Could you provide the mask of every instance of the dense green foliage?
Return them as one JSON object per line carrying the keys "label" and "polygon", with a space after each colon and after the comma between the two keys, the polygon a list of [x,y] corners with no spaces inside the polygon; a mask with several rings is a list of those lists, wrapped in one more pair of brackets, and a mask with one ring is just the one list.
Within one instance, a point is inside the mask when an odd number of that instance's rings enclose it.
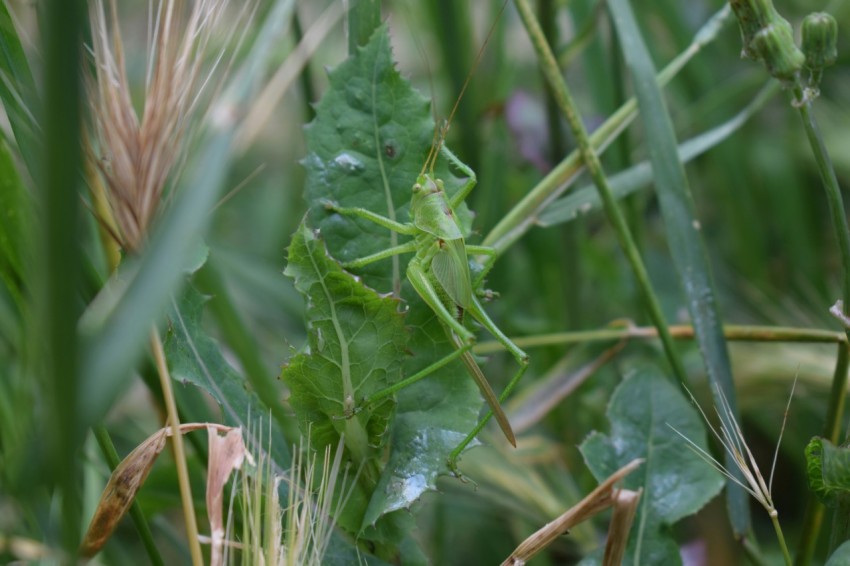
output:
{"label": "dense green foliage", "polygon": [[[530,25],[511,2],[463,2],[389,3],[361,2],[346,15],[357,34],[345,39],[341,20],[308,56],[294,46],[323,17],[316,4],[261,1],[240,42],[221,35],[226,52],[200,99],[210,112],[188,132],[183,169],[168,176],[166,197],[141,251],[126,250],[113,270],[108,223],[98,203],[95,165],[78,163],[67,148],[104,149],[81,124],[79,138],[44,139],[57,110],[40,108],[53,72],[36,54],[58,46],[26,43],[36,11],[15,1],[0,5],[0,97],[6,116],[0,141],[0,562],[22,554],[9,537],[38,542],[38,548],[75,549],[109,473],[97,443],[110,434],[122,456],[164,424],[166,412],[150,332],[158,327],[182,422],[219,422],[255,431],[248,449],[269,454],[273,472],[285,475],[304,437],[318,453],[343,445],[344,482],[335,499],[344,502],[326,558],[328,563],[499,563],[531,533],[573,506],[608,476],[637,457],[646,460],[621,486],[643,491],[625,553],[629,564],[672,564],[686,548],[712,564],[781,559],[781,547],[837,565],[848,552],[848,467],[842,381],[847,372],[846,335],[828,309],[848,290],[835,199],[823,195],[824,159],[813,156],[811,121],[817,122],[841,187],[850,186],[849,59],[841,35],[850,19],[846,5],[820,6],[838,21],[838,47],[808,67],[787,44],[812,6],[791,0],[754,14],[742,37],[737,22],[748,2],[718,14],[720,3],[569,2],[540,0],[532,6],[551,48],[557,76],[541,74],[545,49],[529,40]],[[329,211],[328,201],[408,222],[412,187],[462,90],[444,144],[477,174],[478,184],[456,212],[467,244],[493,246],[494,255],[468,254],[472,276],[492,267],[479,291],[489,316],[531,356],[529,371],[503,405],[518,437],[514,449],[491,422],[459,459],[462,479],[451,474],[446,460],[487,409],[460,359],[371,404],[368,398],[442,360],[457,349],[439,320],[404,277],[409,253],[348,270],[342,264],[409,241],[374,222]],[[173,533],[180,502],[174,459],[165,451],[139,493],[135,521],[148,522],[163,562],[188,562],[188,544]],[[780,543],[768,513],[693,451],[698,446],[732,467],[703,415],[732,431],[735,418],[767,484],[785,537]],[[603,513],[556,539],[532,564],[600,563],[610,515]],[[517,370],[515,359],[467,315],[464,324],[477,335],[476,360],[497,394]],[[261,136],[246,140],[241,125],[268,101],[260,93],[295,56],[304,58],[286,96],[269,106]],[[201,533],[209,533],[203,491],[207,441],[188,436],[188,464]],[[137,528],[126,522],[100,554],[105,564],[145,561]],[[57,217],[54,174],[70,164],[81,173],[64,181],[80,208],[48,231],[45,222]],[[146,59],[136,33],[124,33],[132,105],[145,82]],[[466,176],[440,152],[433,172],[453,195]],[[128,5],[119,10],[122,29],[144,29],[147,9]],[[821,534],[810,529],[818,500],[828,505]],[[68,30],[74,42],[92,37],[85,26]],[[76,252],[45,265],[70,244]],[[244,536],[236,512],[231,537]],[[729,401],[717,420],[712,404]],[[772,469],[784,418],[788,423]],[[786,415],[793,380],[799,380]]]}

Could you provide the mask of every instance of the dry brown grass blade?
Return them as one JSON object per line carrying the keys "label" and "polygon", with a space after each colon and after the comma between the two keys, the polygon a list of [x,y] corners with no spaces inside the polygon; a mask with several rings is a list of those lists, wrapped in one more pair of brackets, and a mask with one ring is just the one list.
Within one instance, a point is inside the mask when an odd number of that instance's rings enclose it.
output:
{"label": "dry brown grass blade", "polygon": [[[126,513],[144,482],[157,458],[164,448],[168,437],[172,434],[170,427],[165,427],[150,436],[132,451],[114,470],[103,492],[80,548],[80,555],[87,558],[97,554],[109,538],[120,520]],[[180,426],[178,430],[181,435],[194,430],[213,427],[219,430],[230,431],[231,427],[206,423],[188,423]]]}
{"label": "dry brown grass blade", "polygon": [[209,450],[206,495],[207,511],[210,523],[211,553],[210,566],[219,566],[224,564],[223,544],[225,537],[225,527],[223,515],[223,509],[224,487],[233,470],[240,468],[246,457],[247,451],[243,441],[242,431],[238,428],[231,429],[223,436],[219,436],[218,431],[213,427],[208,427]]}
{"label": "dry brown grass blade", "polygon": [[612,502],[613,511],[607,540],[602,562],[602,566],[617,566],[621,565],[628,541],[629,535],[643,490],[634,491],[622,489],[616,491]]}
{"label": "dry brown grass blade", "polygon": [[502,564],[502,566],[522,566],[530,559],[549,545],[558,537],[566,533],[573,527],[607,508],[612,506],[618,490],[614,488],[615,484],[639,467],[645,460],[640,458],[630,462],[615,472],[582,500],[556,519],[546,525],[530,536],[518,546]]}

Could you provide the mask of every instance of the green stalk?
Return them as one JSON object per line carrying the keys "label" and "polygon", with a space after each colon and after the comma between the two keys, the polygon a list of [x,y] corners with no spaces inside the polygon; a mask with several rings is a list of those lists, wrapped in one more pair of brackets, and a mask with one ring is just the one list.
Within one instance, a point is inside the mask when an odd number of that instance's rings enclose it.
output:
{"label": "green stalk", "polygon": [[[585,168],[579,151],[573,151],[550,172],[489,232],[481,244],[494,248],[496,254],[485,260],[485,264],[490,265],[509,247],[534,226],[538,215],[552,202],[568,189],[571,184]],[[657,75],[658,85],[665,86],[694,57],[708,44],[712,42],[730,19],[731,12],[728,4],[711,18],[695,35],[692,43]],[[603,152],[635,118],[637,114],[637,99],[632,97],[607,119],[590,137],[590,143],[595,151]]]}
{"label": "green stalk", "polygon": [[[723,330],[725,339],[729,341],[752,342],[828,343],[837,343],[842,351],[846,351],[847,337],[844,333],[818,329],[809,329],[789,327],[736,325],[724,325]],[[658,339],[658,329],[654,327],[642,327],[630,326],[625,328],[606,328],[586,331],[564,332],[524,337],[510,338],[516,345],[523,349],[548,346],[613,341],[631,339]],[[695,338],[694,326],[686,325],[668,326],[671,337],[680,340],[690,340]],[[504,350],[504,346],[499,342],[494,340],[477,343],[473,348],[475,354],[484,355]],[[843,367],[846,374],[847,365],[845,356]]]}
{"label": "green stalk", "polygon": [[[812,101],[804,96],[804,91],[798,79],[795,83],[793,90],[794,98],[801,103],[796,104],[823,183],[834,231],[838,244],[843,270],[843,312],[845,316],[850,314],[850,228],[848,228],[847,217],[836,174],[812,110]],[[837,444],[844,412],[848,374],[848,355],[846,346],[839,345],[839,349],[824,428],[823,436]],[[802,536],[796,558],[796,564],[807,564],[813,555],[823,517],[823,505],[812,499],[814,495],[810,493],[802,530]],[[846,524],[850,510],[841,505],[836,511],[830,548],[834,548],[847,538],[848,530],[839,527]],[[845,332],[850,339],[850,328],[845,327]]]}
{"label": "green stalk", "polygon": [[845,315],[850,314],[850,230],[842,197],[835,171],[819,130],[816,120],[812,111],[811,100],[804,98],[803,90],[798,81],[793,89],[795,100],[804,102],[795,105],[798,110],[823,183],[830,211],[830,215],[838,244],[843,268],[843,302]]}
{"label": "green stalk", "polygon": [[677,352],[647,272],[633,239],[625,218],[611,190],[596,153],[568,89],[561,75],[555,58],[529,5],[527,0],[515,0],[518,10],[536,51],[540,64],[557,102],[568,122],[579,147],[581,156],[599,192],[606,214],[616,233],[621,246],[634,272],[638,285],[642,292],[649,315],[658,331],[666,354],[677,380],[683,385],[687,384],[686,373]]}
{"label": "green stalk", "polygon": [[191,489],[187,463],[177,408],[172,387],[172,380],[167,364],[161,338],[157,329],[152,327],[150,339],[152,353],[156,366],[162,388],[164,401],[168,417],[168,424],[172,433],[171,438],[181,500],[183,509],[187,543],[191,554],[193,566],[203,566],[203,556],[200,545],[197,523]]}
{"label": "green stalk", "polygon": [[792,560],[778,518],[778,514],[774,511],[770,516],[785,563],[788,566],[792,566]]}
{"label": "green stalk", "polygon": [[[309,61],[305,61],[302,71],[299,74],[299,82],[302,94],[303,109],[306,123],[312,120],[316,115],[311,102],[317,99],[313,85],[313,76]],[[293,32],[296,45],[300,44],[304,36],[304,33],[297,10],[293,10],[292,15],[292,20]]]}
{"label": "green stalk", "polygon": [[80,313],[79,296],[81,273],[78,218],[81,159],[80,129],[81,125],[80,63],[84,6],[79,0],[52,0],[44,3],[44,105],[42,109],[45,143],[40,180],[41,214],[42,222],[40,228],[42,268],[37,274],[40,293],[36,293],[33,309],[41,315],[38,342],[44,345],[39,353],[49,422],[44,424],[47,437],[46,455],[50,481],[58,487],[61,522],[57,531],[65,553],[63,563],[74,564],[80,541],[81,504],[79,491],[80,463],[79,452],[83,438],[79,402],[79,364],[77,325]]}

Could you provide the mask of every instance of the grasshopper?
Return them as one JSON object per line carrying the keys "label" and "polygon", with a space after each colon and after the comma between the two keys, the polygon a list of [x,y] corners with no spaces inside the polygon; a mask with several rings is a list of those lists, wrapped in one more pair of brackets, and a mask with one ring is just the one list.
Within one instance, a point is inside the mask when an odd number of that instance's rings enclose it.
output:
{"label": "grasshopper", "polygon": [[[450,453],[447,464],[452,473],[460,477],[456,464],[461,453],[494,415],[506,438],[515,447],[516,437],[500,404],[512,391],[526,370],[529,362],[528,356],[501,331],[485,312],[479,300],[479,295],[489,297],[490,292],[480,291],[481,283],[492,265],[492,261],[472,280],[468,255],[495,256],[495,249],[467,244],[455,211],[465,200],[477,182],[476,174],[451,152],[443,143],[445,136],[482,54],[508,1],[503,4],[479,52],[448,118],[442,128],[435,128],[431,149],[412,187],[408,222],[402,223],[360,207],[342,207],[333,202],[324,202],[328,210],[344,215],[363,218],[399,234],[413,237],[410,241],[343,264],[344,268],[355,269],[401,254],[414,253],[406,268],[406,276],[412,287],[437,317],[455,348],[453,352],[410,377],[361,401],[359,406],[346,408],[347,416],[420,380],[459,357],[480,390],[490,409],[461,443]],[[519,368],[500,395],[496,395],[470,352],[477,338],[463,323],[467,313],[503,344],[518,363]],[[446,193],[443,181],[434,175],[435,165],[440,154],[467,177],[466,182],[451,197]]]}
{"label": "grasshopper", "polygon": [[[479,274],[473,282],[470,272],[468,254],[493,256],[494,249],[482,246],[467,245],[455,212],[476,184],[476,175],[442,144],[447,126],[442,129],[412,187],[409,222],[401,223],[360,207],[341,207],[332,202],[325,202],[326,208],[339,214],[363,218],[397,233],[413,237],[410,241],[343,264],[344,268],[357,268],[401,254],[414,253],[406,267],[406,277],[419,296],[437,316],[456,348],[454,352],[414,375],[362,401],[361,407],[386,397],[419,380],[459,357],[478,386],[490,409],[471,432],[449,456],[448,466],[458,476],[456,461],[461,453],[494,415],[509,443],[516,447],[515,436],[500,403],[507,397],[523,375],[529,363],[527,354],[512,342],[487,315],[478,298],[478,289],[486,271]],[[477,339],[462,321],[467,313],[502,343],[520,365],[518,370],[498,398],[469,351]],[[467,181],[453,196],[446,195],[443,181],[434,176],[434,165],[441,154],[467,176]]]}

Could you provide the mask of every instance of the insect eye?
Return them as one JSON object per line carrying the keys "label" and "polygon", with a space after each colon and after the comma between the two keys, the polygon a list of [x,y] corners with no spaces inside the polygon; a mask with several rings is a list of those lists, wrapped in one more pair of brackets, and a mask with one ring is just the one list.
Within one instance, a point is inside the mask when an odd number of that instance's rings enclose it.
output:
{"label": "insect eye", "polygon": [[413,186],[413,192],[416,193],[420,192],[422,190],[422,186],[418,183],[415,183]]}

